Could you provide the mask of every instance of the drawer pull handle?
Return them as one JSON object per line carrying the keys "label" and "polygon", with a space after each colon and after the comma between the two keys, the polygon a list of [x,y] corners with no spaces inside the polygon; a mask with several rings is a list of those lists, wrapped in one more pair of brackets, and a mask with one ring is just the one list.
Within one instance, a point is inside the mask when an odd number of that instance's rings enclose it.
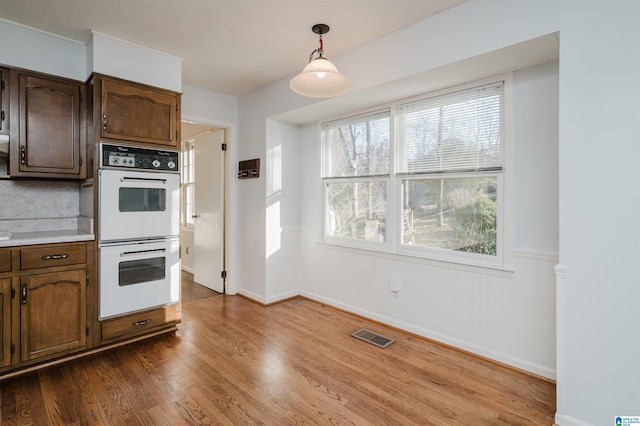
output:
{"label": "drawer pull handle", "polygon": [[69,257],[69,255],[67,254],[56,254],[52,255],[45,255],[41,256],[41,259],[44,260],[54,260],[65,259]]}
{"label": "drawer pull handle", "polygon": [[143,326],[150,323],[153,320],[149,319],[147,319],[138,321],[132,323],[132,326],[135,327]]}

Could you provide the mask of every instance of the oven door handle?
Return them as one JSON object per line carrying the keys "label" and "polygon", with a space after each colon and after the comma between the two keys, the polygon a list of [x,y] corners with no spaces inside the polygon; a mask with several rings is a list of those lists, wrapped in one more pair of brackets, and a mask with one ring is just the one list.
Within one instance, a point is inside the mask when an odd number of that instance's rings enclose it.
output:
{"label": "oven door handle", "polygon": [[123,257],[130,256],[134,256],[144,254],[144,255],[154,253],[162,253],[166,252],[166,251],[165,247],[161,249],[156,249],[144,250],[136,251],[124,252],[120,253],[120,256]]}
{"label": "oven door handle", "polygon": [[154,182],[158,182],[161,183],[166,184],[167,179],[153,178],[145,178],[127,177],[125,176],[120,179],[121,182],[130,181]]}

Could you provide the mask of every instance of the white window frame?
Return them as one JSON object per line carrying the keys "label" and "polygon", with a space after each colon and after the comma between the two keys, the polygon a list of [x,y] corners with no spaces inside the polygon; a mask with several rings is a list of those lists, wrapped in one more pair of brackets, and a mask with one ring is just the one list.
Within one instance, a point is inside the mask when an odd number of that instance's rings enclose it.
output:
{"label": "white window frame", "polygon": [[181,226],[188,229],[194,229],[194,218],[189,213],[187,202],[188,198],[186,193],[190,190],[192,191],[193,199],[192,211],[195,215],[195,140],[193,139],[182,141],[181,158]]}
{"label": "white window frame", "polygon": [[[360,113],[358,115],[390,108],[391,119],[390,175],[367,178],[362,181],[379,180],[387,180],[387,210],[386,243],[379,243],[327,235],[328,216],[326,183],[339,183],[343,178],[323,178],[325,163],[321,164],[322,199],[321,204],[321,225],[319,235],[321,243],[354,250],[364,249],[400,257],[426,261],[445,262],[452,265],[478,267],[490,269],[511,271],[512,211],[512,203],[511,188],[512,174],[511,170],[513,89],[512,72],[489,78],[385,104]],[[395,110],[399,105],[482,86],[500,81],[504,82],[503,93],[503,166],[500,172],[479,172],[478,175],[498,176],[497,187],[497,251],[496,256],[461,252],[448,249],[437,249],[402,244],[403,221],[402,194],[402,180],[425,179],[425,175],[398,174],[396,160],[396,115]],[[318,126],[320,145],[319,150],[321,161],[324,162],[324,150],[322,138],[322,122]],[[446,176],[433,174],[433,178],[444,177],[449,178],[472,177],[468,175],[446,172]],[[355,114],[349,114],[325,121],[339,121]],[[355,178],[346,178],[345,181],[353,182]]]}
{"label": "white window frame", "polygon": [[[320,129],[321,149],[320,147],[322,191],[323,196],[322,203],[322,241],[332,244],[341,246],[386,252],[390,252],[393,245],[393,239],[394,229],[388,225],[394,223],[388,218],[392,211],[389,207],[389,199],[394,193],[389,174],[361,176],[339,177],[325,177],[330,165],[328,160],[325,156],[324,144],[325,142],[323,138],[324,132]],[[331,221],[328,206],[328,193],[327,188],[329,184],[350,183],[368,183],[371,182],[384,182],[386,187],[387,196],[386,223],[386,237],[384,242],[373,241],[360,239],[328,235],[328,231]],[[376,108],[362,113],[351,114],[323,123],[324,124],[332,122],[343,123],[354,121],[361,117],[381,115],[389,115],[390,134],[390,138],[394,131],[393,117],[389,107]],[[390,145],[389,160],[389,171],[393,170],[394,154]]]}

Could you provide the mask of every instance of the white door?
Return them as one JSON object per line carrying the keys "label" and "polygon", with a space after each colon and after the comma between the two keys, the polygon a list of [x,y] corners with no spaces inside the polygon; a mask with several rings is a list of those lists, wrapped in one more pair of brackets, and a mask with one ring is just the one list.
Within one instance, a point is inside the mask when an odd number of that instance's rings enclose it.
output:
{"label": "white door", "polygon": [[224,190],[225,156],[221,145],[226,142],[226,133],[224,129],[214,128],[212,132],[197,137],[195,143],[195,213],[196,217],[194,221],[194,281],[218,292],[224,292],[224,281],[221,274],[224,269]]}

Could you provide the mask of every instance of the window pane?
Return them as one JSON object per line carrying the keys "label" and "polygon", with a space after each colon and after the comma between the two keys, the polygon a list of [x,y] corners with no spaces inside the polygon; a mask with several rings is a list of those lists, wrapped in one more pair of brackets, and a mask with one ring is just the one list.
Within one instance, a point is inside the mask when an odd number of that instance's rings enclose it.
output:
{"label": "window pane", "polygon": [[389,173],[390,118],[388,110],[386,111],[335,123],[325,123],[323,136],[324,146],[325,177],[347,177],[385,175]]}
{"label": "window pane", "polygon": [[326,185],[327,207],[327,235],[339,237],[370,241],[382,242],[386,241],[386,216],[387,194],[386,182],[380,181],[373,182],[330,183]]}
{"label": "window pane", "polygon": [[497,177],[455,178],[440,178],[403,181],[403,211],[402,244],[408,245],[461,251],[495,256],[497,236]]}
{"label": "window pane", "polygon": [[503,153],[502,140],[502,83],[498,86],[493,85],[462,92],[455,93],[411,104],[404,105],[398,108],[399,138],[399,171],[411,173],[429,173],[447,171],[501,170]]}
{"label": "window pane", "polygon": [[183,142],[181,179],[182,193],[181,201],[182,205],[182,226],[191,226],[195,223],[193,217],[195,206],[195,144],[193,140]]}
{"label": "window pane", "polygon": [[185,213],[184,222],[187,225],[194,225],[194,220],[193,216],[195,212],[194,213],[195,199],[195,184],[189,184],[185,186],[184,199],[184,209]]}

